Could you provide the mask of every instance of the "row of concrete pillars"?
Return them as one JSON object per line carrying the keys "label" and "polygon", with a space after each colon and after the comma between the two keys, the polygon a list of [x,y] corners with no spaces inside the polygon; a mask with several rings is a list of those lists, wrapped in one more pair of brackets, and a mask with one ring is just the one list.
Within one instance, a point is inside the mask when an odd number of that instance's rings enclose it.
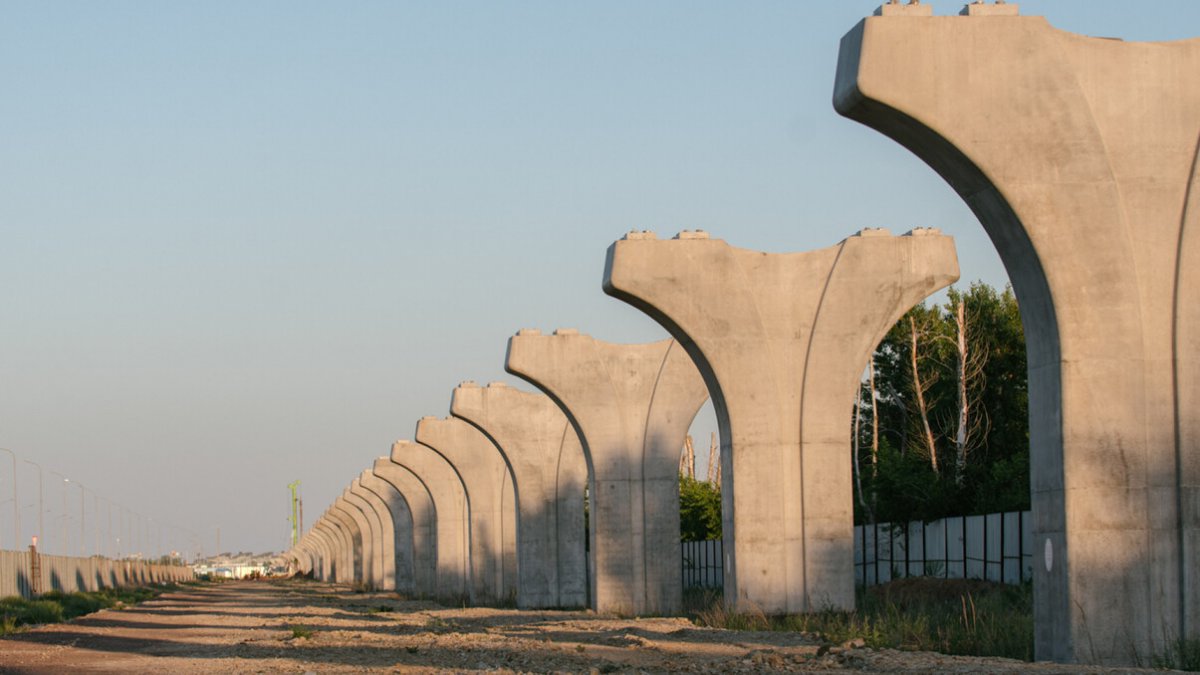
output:
{"label": "row of concrete pillars", "polygon": [[[696,411],[711,395],[720,425],[725,549],[725,599],[735,609],[785,613],[854,606],[850,426],[847,420],[865,363],[883,334],[911,306],[959,277],[953,241],[935,230],[917,229],[901,237],[866,229],[827,249],[782,255],[739,249],[695,231],[662,241],[649,232],[633,232],[609,248],[602,288],[657,320],[672,338],[649,344],[621,346],[562,328],[550,335],[524,329],[509,341],[505,368],[542,392],[465,383],[454,390],[448,419],[422,418],[414,442],[401,441],[352,483],[292,552],[301,567],[329,580],[365,582],[406,593],[487,603],[513,601],[522,608],[583,606],[625,614],[674,613],[680,609],[677,465],[679,450]],[[1200,281],[1200,79],[1200,40],[1150,46],[1089,39],[1055,30],[1039,17],[1019,17],[1016,5],[969,5],[959,17],[933,17],[925,4],[887,4],[842,40],[834,97],[836,111],[895,138],[940,173],[970,205],[996,244],[1020,300],[1028,347],[1034,532],[1040,556],[1035,566],[1036,656],[1040,659],[1122,664],[1146,662],[1178,640],[1200,637],[1197,548],[1200,544]]]}

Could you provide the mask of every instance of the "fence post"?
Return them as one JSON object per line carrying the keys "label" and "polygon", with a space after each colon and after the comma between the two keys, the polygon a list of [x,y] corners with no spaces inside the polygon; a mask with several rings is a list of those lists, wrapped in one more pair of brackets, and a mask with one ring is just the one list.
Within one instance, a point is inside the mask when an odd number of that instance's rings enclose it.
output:
{"label": "fence post", "polygon": [[29,585],[31,596],[36,597],[40,595],[42,591],[41,586],[41,568],[39,556],[35,542],[29,546],[30,556],[30,580]]}

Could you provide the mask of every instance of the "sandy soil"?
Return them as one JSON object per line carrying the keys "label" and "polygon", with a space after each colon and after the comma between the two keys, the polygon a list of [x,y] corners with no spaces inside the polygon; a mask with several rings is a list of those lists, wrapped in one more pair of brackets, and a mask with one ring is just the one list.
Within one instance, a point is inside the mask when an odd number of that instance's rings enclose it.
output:
{"label": "sandy soil", "polygon": [[456,672],[468,671],[605,673],[614,672],[685,672],[836,671],[1006,673],[1149,672],[1033,664],[1001,659],[981,659],[820,644],[810,636],[787,633],[747,632],[699,628],[684,619],[622,619],[585,612],[534,612],[481,608],[450,608],[384,593],[354,593],[343,587],[311,582],[232,582],[166,594],[156,600],[121,610],[107,610],[64,624],[45,626],[0,639],[0,673],[116,672],[231,673]]}

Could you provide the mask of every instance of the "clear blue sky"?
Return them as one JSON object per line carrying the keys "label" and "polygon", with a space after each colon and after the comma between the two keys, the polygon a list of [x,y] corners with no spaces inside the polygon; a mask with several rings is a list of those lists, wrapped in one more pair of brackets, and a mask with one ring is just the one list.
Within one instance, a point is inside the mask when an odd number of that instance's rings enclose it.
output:
{"label": "clear blue sky", "polygon": [[[394,439],[410,437],[420,415],[446,415],[451,390],[460,380],[501,380],[506,338],[519,328],[570,326],[611,341],[647,341],[665,336],[650,320],[599,291],[605,248],[629,229],[704,229],[741,247],[788,252],[829,246],[864,226],[936,226],[956,236],[964,279],[1004,284],[1006,276],[975,218],[929,169],[891,141],[834,113],[830,103],[838,40],[880,2],[397,3],[0,3],[0,444],[142,514],[200,532],[209,553],[219,525],[224,550],[279,550],[286,544],[287,482],[300,478],[309,522]],[[1200,32],[1200,2],[1044,0],[1021,5],[1067,31],[1137,40],[1182,39]],[[0,452],[0,547],[12,548],[11,469]],[[34,531],[37,472],[26,463],[19,466],[24,542]],[[46,474],[47,524],[62,523],[62,481]],[[932,2],[938,14],[956,13],[962,2]],[[71,491],[67,511],[78,528],[78,492]]]}

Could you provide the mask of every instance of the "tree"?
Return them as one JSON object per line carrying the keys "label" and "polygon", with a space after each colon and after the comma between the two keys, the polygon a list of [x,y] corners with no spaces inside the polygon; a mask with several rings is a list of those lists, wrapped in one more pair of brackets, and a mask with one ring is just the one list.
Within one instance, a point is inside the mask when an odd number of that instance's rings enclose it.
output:
{"label": "tree", "polygon": [[855,412],[854,458],[857,467],[864,447],[870,447],[871,473],[856,471],[856,517],[860,523],[872,517],[891,522],[1029,508],[1028,467],[1029,463],[1026,370],[1024,339],[1017,302],[1009,288],[1001,292],[978,282],[964,292],[951,289],[946,306],[917,306],[900,319],[879,345],[870,364]]}
{"label": "tree", "polygon": [[699,481],[692,477],[680,474],[680,525],[681,541],[699,541],[722,538],[721,492],[718,487],[705,481]]}

